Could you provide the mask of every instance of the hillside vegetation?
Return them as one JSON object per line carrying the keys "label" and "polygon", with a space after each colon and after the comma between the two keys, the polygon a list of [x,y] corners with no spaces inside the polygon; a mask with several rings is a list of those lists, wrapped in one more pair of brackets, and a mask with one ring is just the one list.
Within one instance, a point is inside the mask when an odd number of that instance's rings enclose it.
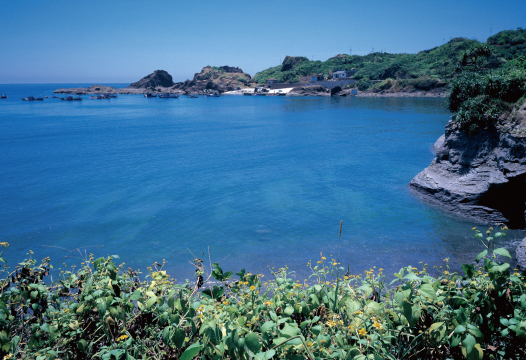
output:
{"label": "hillside vegetation", "polygon": [[460,74],[459,64],[464,58],[469,64],[472,49],[486,46],[492,54],[484,58],[486,68],[494,69],[501,68],[509,61],[521,56],[526,56],[526,31],[520,28],[516,30],[503,31],[490,37],[486,43],[464,38],[454,38],[440,46],[414,54],[393,54],[382,52],[374,52],[363,56],[341,54],[324,61],[311,61],[304,57],[286,57],[282,64],[257,73],[253,78],[253,83],[264,84],[268,78],[275,78],[282,82],[309,82],[311,74],[322,74],[326,77],[331,76],[334,71],[356,69],[355,79],[359,80],[357,84],[360,90],[370,89],[378,85],[370,81],[379,80],[390,80],[387,84],[380,84],[385,89],[395,85],[401,90],[414,89],[429,90],[435,87],[442,87]]}
{"label": "hillside vegetation", "polygon": [[[463,264],[461,273],[455,273],[444,258],[444,265],[432,270],[425,264],[419,268],[408,266],[395,273],[395,280],[388,286],[381,269],[370,269],[363,275],[346,274],[336,259],[329,260],[321,255],[316,264],[308,264],[312,272],[310,280],[294,281],[286,267],[270,272],[268,280],[261,274],[250,274],[243,269],[234,275],[232,271],[224,272],[216,262],[209,267],[200,259],[194,259],[196,283],[176,284],[157,262],[145,277],[132,269],[114,263],[118,256],[95,259],[91,256],[85,258],[78,270],[63,269],[53,283],[48,277],[52,267],[48,257],[39,264],[33,258],[22,262],[13,270],[2,266],[0,301],[0,356],[4,359],[95,359],[118,360],[151,359],[313,360],[318,359],[364,360],[369,359],[428,359],[435,360],[458,359],[523,359],[526,348],[526,292],[524,274],[510,271],[510,265],[500,259],[512,257],[505,248],[496,248],[495,243],[505,235],[505,227],[498,231],[474,232],[487,248],[477,256],[474,264]],[[7,262],[0,253],[0,262]]]}

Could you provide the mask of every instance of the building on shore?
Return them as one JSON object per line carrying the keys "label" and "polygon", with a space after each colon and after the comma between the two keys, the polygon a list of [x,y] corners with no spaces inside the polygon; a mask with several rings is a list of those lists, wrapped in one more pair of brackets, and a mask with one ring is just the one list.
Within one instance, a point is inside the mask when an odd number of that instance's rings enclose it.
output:
{"label": "building on shore", "polygon": [[325,80],[324,76],[321,74],[315,74],[311,75],[311,82],[314,82],[321,81]]}
{"label": "building on shore", "polygon": [[340,70],[333,73],[333,79],[349,78],[353,76],[354,76],[355,70],[353,69],[349,70]]}

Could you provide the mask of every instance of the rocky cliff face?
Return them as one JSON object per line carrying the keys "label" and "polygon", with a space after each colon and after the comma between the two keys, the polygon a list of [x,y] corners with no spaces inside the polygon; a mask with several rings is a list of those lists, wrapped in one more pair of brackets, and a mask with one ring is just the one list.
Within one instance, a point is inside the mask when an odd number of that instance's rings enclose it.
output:
{"label": "rocky cliff face", "polygon": [[129,85],[129,88],[142,89],[162,87],[165,88],[172,87],[174,84],[172,77],[169,73],[163,70],[157,70],[150,74],[144,77],[140,80],[136,82]]}
{"label": "rocky cliff face", "polygon": [[426,200],[458,215],[485,224],[501,224],[521,229],[526,227],[526,139],[524,135],[524,117],[526,113],[526,102],[514,116],[514,127],[505,122],[495,127],[473,134],[459,128],[451,121],[447,124],[445,133],[435,144],[436,156],[430,165],[410,182],[410,188]]}

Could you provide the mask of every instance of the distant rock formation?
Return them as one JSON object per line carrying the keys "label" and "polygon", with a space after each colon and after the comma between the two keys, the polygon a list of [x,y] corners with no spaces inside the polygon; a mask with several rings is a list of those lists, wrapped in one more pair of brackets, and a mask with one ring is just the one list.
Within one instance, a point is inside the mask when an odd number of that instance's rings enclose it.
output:
{"label": "distant rock formation", "polygon": [[193,80],[187,80],[184,82],[174,83],[171,75],[164,70],[157,70],[150,74],[124,88],[116,89],[111,87],[96,85],[91,86],[88,88],[80,88],[58,89],[54,91],[57,93],[66,93],[71,94],[75,93],[96,94],[104,93],[135,94],[155,93],[200,94],[220,93],[234,90],[238,87],[244,87],[251,81],[251,76],[245,73],[238,67],[223,66],[217,67],[205,66],[200,73],[196,73]]}
{"label": "distant rock formation", "polygon": [[287,93],[287,96],[331,96],[331,93],[329,89],[325,87],[318,85],[310,85],[308,86],[296,87],[291,90]]}
{"label": "distant rock formation", "polygon": [[100,94],[115,93],[118,91],[115,88],[103,85],[92,85],[91,87],[85,88],[80,87],[76,88],[61,88],[54,91],[54,93],[75,94],[79,93],[84,94]]}
{"label": "distant rock formation", "polygon": [[149,88],[150,89],[159,87],[168,88],[173,86],[174,84],[172,77],[167,71],[163,70],[157,70],[150,74],[144,77],[140,80],[130,85],[129,84],[129,88],[141,89],[145,89]]}
{"label": "distant rock formation", "polygon": [[435,144],[436,156],[432,163],[410,182],[410,187],[425,200],[438,205],[451,212],[480,223],[502,225],[522,229],[526,227],[526,140],[524,133],[526,126],[526,103],[524,103],[514,116],[514,125],[501,118],[504,122],[497,127],[473,134],[461,129],[451,120],[446,127],[445,135],[441,136]]}
{"label": "distant rock formation", "polygon": [[188,94],[191,93],[203,94],[212,93],[220,93],[234,90],[238,87],[245,87],[247,83],[251,80],[251,76],[245,73],[238,67],[223,66],[217,67],[205,66],[200,73],[195,73],[193,80],[188,80],[174,85],[174,89],[182,90]]}

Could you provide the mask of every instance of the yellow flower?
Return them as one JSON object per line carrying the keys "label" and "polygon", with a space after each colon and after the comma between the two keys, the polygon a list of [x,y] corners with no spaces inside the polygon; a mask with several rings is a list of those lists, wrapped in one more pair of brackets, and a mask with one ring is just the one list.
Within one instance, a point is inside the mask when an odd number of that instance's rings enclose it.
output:
{"label": "yellow flower", "polygon": [[358,310],[353,313],[357,315],[361,314],[363,313],[359,310]]}
{"label": "yellow flower", "polygon": [[338,264],[335,262],[331,265],[336,266]]}
{"label": "yellow flower", "polygon": [[251,286],[250,289],[252,291],[253,291],[257,288],[255,286]]}
{"label": "yellow flower", "polygon": [[324,260],[327,258],[325,257],[320,258],[323,260]]}
{"label": "yellow flower", "polygon": [[505,226],[501,229],[504,230],[508,230],[508,228],[509,227]]}
{"label": "yellow flower", "polygon": [[[10,245],[6,242],[0,242],[0,246],[8,247]],[[8,354],[10,355],[5,355],[8,356],[12,356],[12,354]]]}
{"label": "yellow flower", "polygon": [[445,276],[446,275],[449,275],[450,274],[449,271],[445,270],[447,271],[444,271]]}
{"label": "yellow flower", "polygon": [[490,227],[489,230],[493,230],[493,227]]}
{"label": "yellow flower", "polygon": [[383,329],[382,328],[382,326],[379,322],[375,321],[373,325],[373,326],[379,330]]}
{"label": "yellow flower", "polygon": [[472,230],[476,230],[476,227],[473,227]]}
{"label": "yellow flower", "polygon": [[129,336],[124,334],[124,335],[119,336],[117,339],[118,342],[124,340],[128,338]]}
{"label": "yellow flower", "polygon": [[365,336],[367,333],[366,329],[365,328],[361,328],[359,331],[359,335],[361,336]]}

